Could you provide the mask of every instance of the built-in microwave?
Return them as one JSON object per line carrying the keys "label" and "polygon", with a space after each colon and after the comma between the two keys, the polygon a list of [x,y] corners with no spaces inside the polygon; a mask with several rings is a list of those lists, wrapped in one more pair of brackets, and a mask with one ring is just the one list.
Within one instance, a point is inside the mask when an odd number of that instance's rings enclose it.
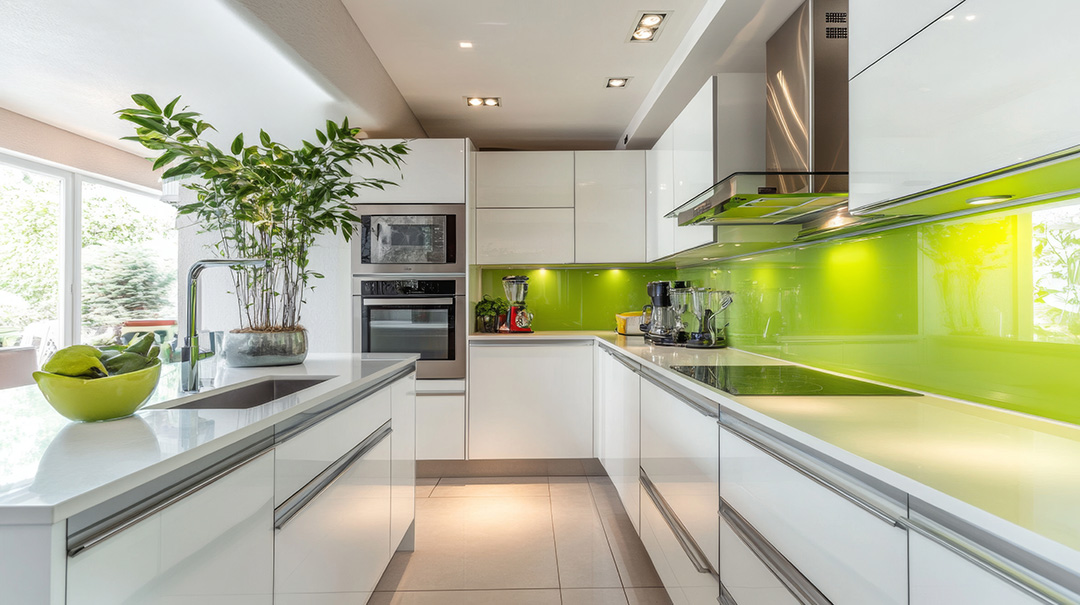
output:
{"label": "built-in microwave", "polygon": [[358,237],[353,238],[352,254],[353,274],[398,273],[465,273],[464,236],[465,206],[460,204],[417,205],[413,204],[368,205],[360,204],[354,208],[361,221]]}

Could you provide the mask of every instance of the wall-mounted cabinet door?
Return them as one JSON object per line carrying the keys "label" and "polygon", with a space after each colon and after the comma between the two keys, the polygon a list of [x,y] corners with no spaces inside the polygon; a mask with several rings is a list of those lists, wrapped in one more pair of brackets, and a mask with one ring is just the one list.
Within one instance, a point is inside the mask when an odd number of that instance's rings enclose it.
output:
{"label": "wall-mounted cabinet door", "polygon": [[[388,186],[383,190],[362,188],[357,203],[415,203],[419,204],[446,203],[466,203],[466,163],[467,139],[416,139],[408,141],[409,153],[405,155],[400,168],[377,161],[373,167],[364,162],[355,167],[357,174],[364,177],[384,179],[398,184],[398,186]],[[388,146],[402,142],[401,139],[367,140],[368,144],[384,144]]]}
{"label": "wall-mounted cabinet door", "polygon": [[848,48],[849,77],[853,77],[943,15],[957,4],[957,0],[910,0],[902,2],[875,0],[848,0],[849,43]]}
{"label": "wall-mounted cabinet door", "polygon": [[226,605],[270,604],[273,600],[274,535],[273,528],[273,496],[274,462],[272,454],[263,454],[201,489],[95,545],[67,559],[67,601],[69,605],[127,603],[212,603]]}
{"label": "wall-mounted cabinet door", "polygon": [[553,207],[572,208],[574,204],[574,151],[541,151],[537,152],[476,152],[476,208],[530,208]]}
{"label": "wall-mounted cabinet door", "polygon": [[575,151],[575,263],[602,263],[645,262],[645,151]]}
{"label": "wall-mounted cabinet door", "polygon": [[481,208],[476,210],[476,264],[568,264],[574,262],[574,208]]}
{"label": "wall-mounted cabinet door", "polygon": [[646,211],[647,215],[646,248],[647,261],[651,262],[673,254],[675,250],[675,221],[664,216],[675,207],[673,160],[673,146],[674,130],[670,127],[646,154]]}
{"label": "wall-mounted cabinet door", "polygon": [[593,345],[591,340],[563,344],[521,343],[494,344],[474,342],[470,344],[469,437],[469,459],[593,458]]}
{"label": "wall-mounted cabinet door", "polygon": [[[849,81],[851,206],[854,210],[976,176],[1080,144],[1080,115],[1074,103],[1080,92],[1080,71],[1074,67],[1080,48],[1074,25],[1080,20],[1080,4],[1072,0],[1046,0],[1035,10],[1023,10],[1012,0],[967,0]],[[1025,191],[993,191],[997,194],[1022,196]]]}
{"label": "wall-mounted cabinet door", "polygon": [[[677,207],[715,184],[715,106],[714,83],[711,77],[676,118],[671,127],[673,131],[673,178],[674,202]],[[713,230],[708,226],[675,227],[674,244],[675,252],[679,252],[712,242]]]}

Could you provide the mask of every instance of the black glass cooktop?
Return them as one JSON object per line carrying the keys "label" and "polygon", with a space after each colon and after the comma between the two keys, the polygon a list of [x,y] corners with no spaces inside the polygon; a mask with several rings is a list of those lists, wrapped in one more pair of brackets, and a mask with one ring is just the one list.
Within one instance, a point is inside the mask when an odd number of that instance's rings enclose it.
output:
{"label": "black glass cooktop", "polygon": [[746,396],[757,395],[779,395],[866,396],[920,396],[917,393],[837,376],[796,366],[772,365],[768,366],[671,366],[672,369],[707,385],[734,395]]}

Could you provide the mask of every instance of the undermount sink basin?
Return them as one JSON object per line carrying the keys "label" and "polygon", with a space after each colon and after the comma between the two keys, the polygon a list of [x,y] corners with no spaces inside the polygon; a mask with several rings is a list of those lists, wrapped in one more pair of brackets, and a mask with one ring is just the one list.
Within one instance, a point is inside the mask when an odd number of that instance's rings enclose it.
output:
{"label": "undermount sink basin", "polygon": [[241,387],[211,394],[193,401],[170,406],[170,409],[249,409],[279,399],[325,382],[329,378],[266,378]]}

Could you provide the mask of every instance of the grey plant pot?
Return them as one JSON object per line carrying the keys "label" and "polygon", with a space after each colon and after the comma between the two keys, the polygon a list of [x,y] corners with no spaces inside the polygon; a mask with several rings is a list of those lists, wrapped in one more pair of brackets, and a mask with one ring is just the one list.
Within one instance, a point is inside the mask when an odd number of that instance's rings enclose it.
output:
{"label": "grey plant pot", "polygon": [[224,357],[227,364],[232,367],[253,367],[293,365],[302,363],[306,358],[308,347],[307,330],[291,332],[227,332],[224,338]]}

